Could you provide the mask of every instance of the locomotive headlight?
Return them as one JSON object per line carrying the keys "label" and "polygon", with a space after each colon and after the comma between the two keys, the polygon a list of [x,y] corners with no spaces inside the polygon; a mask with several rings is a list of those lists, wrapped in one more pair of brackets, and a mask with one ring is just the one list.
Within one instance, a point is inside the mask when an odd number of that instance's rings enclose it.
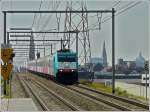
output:
{"label": "locomotive headlight", "polygon": [[61,72],[64,70],[60,69],[60,73]]}
{"label": "locomotive headlight", "polygon": [[74,72],[74,70],[71,71]]}

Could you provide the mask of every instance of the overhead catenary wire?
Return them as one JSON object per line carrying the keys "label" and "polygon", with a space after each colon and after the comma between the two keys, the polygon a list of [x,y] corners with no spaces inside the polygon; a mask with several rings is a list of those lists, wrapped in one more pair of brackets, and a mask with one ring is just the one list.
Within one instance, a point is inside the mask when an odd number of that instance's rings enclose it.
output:
{"label": "overhead catenary wire", "polygon": [[[114,15],[117,16],[118,16],[130,9],[136,6],[142,2],[140,1],[138,2],[136,2],[136,3],[129,6],[125,8],[120,11],[116,11],[119,12]],[[94,26],[91,27],[95,27],[97,28],[89,28],[89,30],[99,30],[99,26],[98,28],[97,26],[97,21]],[[111,16],[108,17],[102,21],[102,23],[106,23],[108,21],[113,17]]]}
{"label": "overhead catenary wire", "polygon": [[[52,2],[51,4],[52,1],[44,1],[49,3],[46,3],[48,7],[47,6],[47,10],[51,10],[50,9],[52,5]],[[43,14],[45,15],[41,18],[46,18],[47,14]]]}
{"label": "overhead catenary wire", "polygon": [[[39,30],[40,27],[39,26],[41,22],[41,17],[42,17],[40,12],[40,16],[37,27]],[[47,10],[51,9],[50,8],[51,2],[51,0],[48,5],[48,9]],[[43,40],[45,39],[45,35],[47,34],[42,34]],[[36,36],[39,37],[41,35],[39,34]],[[46,14],[45,14],[43,18],[45,18]],[[43,4],[42,2],[41,6]],[[44,1],[43,0],[43,2],[44,2]],[[46,2],[46,1],[45,0],[45,2]],[[44,43],[44,42],[43,41],[43,43]]]}
{"label": "overhead catenary wire", "polygon": [[[49,23],[53,15],[52,13],[51,15],[49,15],[47,19],[44,23],[41,28],[41,30],[45,29]],[[52,10],[56,11],[60,5],[61,2],[59,1],[60,2],[56,2],[52,8]]]}
{"label": "overhead catenary wire", "polygon": [[101,29],[101,25],[102,17],[102,13],[99,14],[98,12],[97,15],[99,26],[99,32]]}
{"label": "overhead catenary wire", "polygon": [[136,2],[137,1],[132,1],[124,5],[123,6],[118,8],[117,10],[121,10],[127,7]]}
{"label": "overhead catenary wire", "polygon": [[[112,5],[105,9],[109,9],[116,8],[117,5],[117,7],[120,6],[121,2],[120,0],[119,1],[115,1]],[[97,14],[93,15],[87,17],[92,17],[92,18],[97,16]]]}
{"label": "overhead catenary wire", "polygon": [[[40,22],[41,20],[42,14],[40,12],[39,17],[37,24],[37,28],[39,29]],[[44,1],[45,0],[41,0],[39,11],[41,10],[42,5]]]}
{"label": "overhead catenary wire", "polygon": [[110,17],[110,19],[111,19],[111,18]]}
{"label": "overhead catenary wire", "polygon": [[[53,15],[52,13],[51,15],[49,15],[47,19],[44,23],[41,29],[42,30],[46,29],[46,28],[50,21]],[[52,1],[52,10],[56,11],[58,7],[59,7],[61,2],[59,1],[54,2],[56,1]],[[44,40],[46,35],[46,33],[43,38]],[[52,30],[51,28],[50,30]],[[61,15],[60,14],[60,16],[61,16]],[[60,21],[60,20],[59,19],[59,21]],[[55,29],[56,29],[56,28],[55,27]],[[54,29],[53,28],[53,30],[54,30]]]}
{"label": "overhead catenary wire", "polygon": [[117,1],[119,2],[115,1],[117,2],[110,8],[109,9],[113,8],[119,5],[120,5],[121,1],[122,0]]}
{"label": "overhead catenary wire", "polygon": [[[131,2],[130,2],[122,7],[118,9],[116,9],[115,5],[116,7],[116,4],[119,5],[117,3],[115,4],[110,8],[115,8],[117,11],[118,12],[123,9],[127,7],[133,3],[135,2],[133,1]],[[106,19],[111,18],[110,14],[109,16],[105,16],[103,19],[103,21]],[[95,24],[90,25],[90,27],[95,27],[96,26],[98,22],[93,23]],[[119,4],[120,7],[121,4]],[[122,2],[118,2],[120,3]]]}
{"label": "overhead catenary wire", "polygon": [[[40,16],[38,20],[38,24],[37,27],[39,29],[40,28],[39,26],[41,22],[40,22],[42,16],[41,16],[41,13],[40,13]],[[41,1],[41,3],[40,3],[39,12],[41,8],[44,1]],[[43,40],[45,39],[45,36],[46,34],[42,34]],[[48,7],[48,11],[50,9],[50,6]],[[40,36],[40,34],[37,35],[38,38]],[[43,30],[43,27],[42,30]],[[51,2],[51,1],[50,1]],[[50,4],[49,4],[50,5]],[[45,14],[46,15],[46,14]],[[41,30],[41,29],[40,29]],[[44,43],[44,42],[43,42]]]}
{"label": "overhead catenary wire", "polygon": [[[115,1],[112,5],[105,9],[110,9],[115,8],[115,9],[120,6],[121,2],[120,0],[119,1]],[[99,18],[99,14],[95,14],[97,15],[90,16],[88,17],[92,17],[92,18],[97,16],[98,20],[99,28],[99,32],[101,28],[102,17],[100,17]],[[111,17],[109,16],[105,16],[106,15],[108,15],[108,13],[104,15],[104,16],[104,19],[108,17]],[[97,24],[97,22],[89,26],[90,27],[93,25]],[[102,16],[102,14],[100,15]]]}
{"label": "overhead catenary wire", "polygon": [[57,30],[59,31],[60,27],[60,25],[61,13],[59,15],[56,13],[57,26]]}
{"label": "overhead catenary wire", "polygon": [[[31,27],[32,29],[33,27],[34,26],[37,14],[35,12],[33,20]],[[40,11],[42,3],[42,0],[41,0],[39,8],[39,12]]]}
{"label": "overhead catenary wire", "polygon": [[[49,22],[51,19],[53,15],[52,13],[51,15],[49,15],[47,19],[41,27],[40,31],[42,31],[46,28],[49,23]],[[55,1],[57,2],[51,1],[49,2],[52,2],[52,10],[57,10],[58,6],[59,8],[60,2],[59,0],[59,2]],[[44,34],[43,39],[45,39],[46,34]],[[40,35],[39,33],[38,37]],[[52,30],[51,28],[50,30]],[[56,29],[56,28],[55,27],[55,29]]]}

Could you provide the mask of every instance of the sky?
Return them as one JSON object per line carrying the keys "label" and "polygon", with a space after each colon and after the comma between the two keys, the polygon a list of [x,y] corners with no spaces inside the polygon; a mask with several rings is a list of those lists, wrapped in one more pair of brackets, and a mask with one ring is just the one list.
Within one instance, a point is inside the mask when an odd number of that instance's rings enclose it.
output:
{"label": "sky", "polygon": [[[127,10],[119,15],[115,16],[115,53],[116,63],[118,58],[122,58],[125,60],[130,60],[128,61],[134,60],[139,54],[139,52],[142,52],[143,57],[148,61],[149,49],[149,17],[148,2],[144,1],[141,1],[140,3],[133,7]],[[90,37],[91,49],[92,57],[100,57],[102,56],[103,42],[105,41],[107,56],[109,65],[111,65],[112,47],[112,32],[111,19],[106,22],[101,24],[101,30],[90,30]],[[108,9],[110,10],[115,4],[114,8],[116,9],[116,14],[127,7],[132,5],[138,2],[139,1],[123,1],[119,2],[119,0],[103,1],[93,0],[95,1],[86,0],[86,5],[88,10],[101,10]],[[1,3],[1,10],[39,10],[41,0],[25,0],[27,1],[21,0],[2,0]],[[7,17],[7,28],[14,27],[24,27],[28,28],[31,27],[34,19],[34,14],[9,14]],[[57,29],[57,25],[56,14],[52,14],[50,18],[47,18],[51,15],[45,14],[41,14],[43,15],[37,14],[34,22],[33,29],[37,31],[42,30]],[[41,10],[51,10],[55,9],[57,3],[51,0],[43,0],[40,11]],[[98,25],[98,21],[97,14],[89,14],[88,23],[89,21],[89,28],[94,29],[99,27]],[[1,42],[3,42],[3,20],[2,11],[0,14],[1,27],[0,25]],[[63,14],[62,16],[61,14],[60,27],[60,31],[64,31],[64,24],[65,14]],[[61,1],[57,9],[58,10],[65,10],[66,8],[66,1],[63,0],[63,2]],[[74,1],[72,5],[74,9],[81,9],[81,2],[79,1]],[[58,35],[58,38],[64,37],[62,36],[64,35],[48,34],[50,35],[46,35],[45,39],[50,39],[48,38],[55,39]],[[72,20],[76,25],[82,19],[78,16],[75,16]],[[102,14],[102,20],[106,17],[111,16],[110,14]],[[80,42],[79,45],[79,53],[83,47],[82,47]],[[72,49],[75,49],[75,42],[72,46]],[[57,50],[60,46],[58,43],[56,47]],[[48,55],[50,50],[49,49],[46,52]],[[41,34],[39,38],[43,39],[42,35]],[[59,13],[57,16],[60,17]]]}

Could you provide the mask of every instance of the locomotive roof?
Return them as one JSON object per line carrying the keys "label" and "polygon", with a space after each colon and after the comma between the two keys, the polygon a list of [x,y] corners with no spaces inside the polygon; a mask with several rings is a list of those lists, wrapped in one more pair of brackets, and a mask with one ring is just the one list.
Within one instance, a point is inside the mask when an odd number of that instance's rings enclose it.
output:
{"label": "locomotive roof", "polygon": [[59,49],[61,50],[57,50],[57,52],[70,52],[72,50],[68,49]]}
{"label": "locomotive roof", "polygon": [[51,57],[57,54],[57,53],[61,54],[59,53],[74,53],[72,54],[76,53],[74,52],[69,49],[62,49],[60,50],[59,50],[51,55],[48,55],[34,60],[29,61],[32,62],[30,63],[37,61],[43,60],[49,57]]}

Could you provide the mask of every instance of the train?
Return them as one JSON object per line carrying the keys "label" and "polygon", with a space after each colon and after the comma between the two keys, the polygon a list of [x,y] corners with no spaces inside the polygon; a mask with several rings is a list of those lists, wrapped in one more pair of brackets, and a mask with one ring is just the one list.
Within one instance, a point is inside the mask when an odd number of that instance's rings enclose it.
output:
{"label": "train", "polygon": [[78,61],[77,54],[74,52],[68,49],[62,50],[63,49],[56,51],[53,55],[49,55],[35,60],[29,61],[27,64],[27,68],[29,72],[31,72],[42,75],[42,76],[48,78],[46,79],[51,79],[58,82],[66,84],[73,84],[78,82],[78,68],[77,70],[78,65]]}

